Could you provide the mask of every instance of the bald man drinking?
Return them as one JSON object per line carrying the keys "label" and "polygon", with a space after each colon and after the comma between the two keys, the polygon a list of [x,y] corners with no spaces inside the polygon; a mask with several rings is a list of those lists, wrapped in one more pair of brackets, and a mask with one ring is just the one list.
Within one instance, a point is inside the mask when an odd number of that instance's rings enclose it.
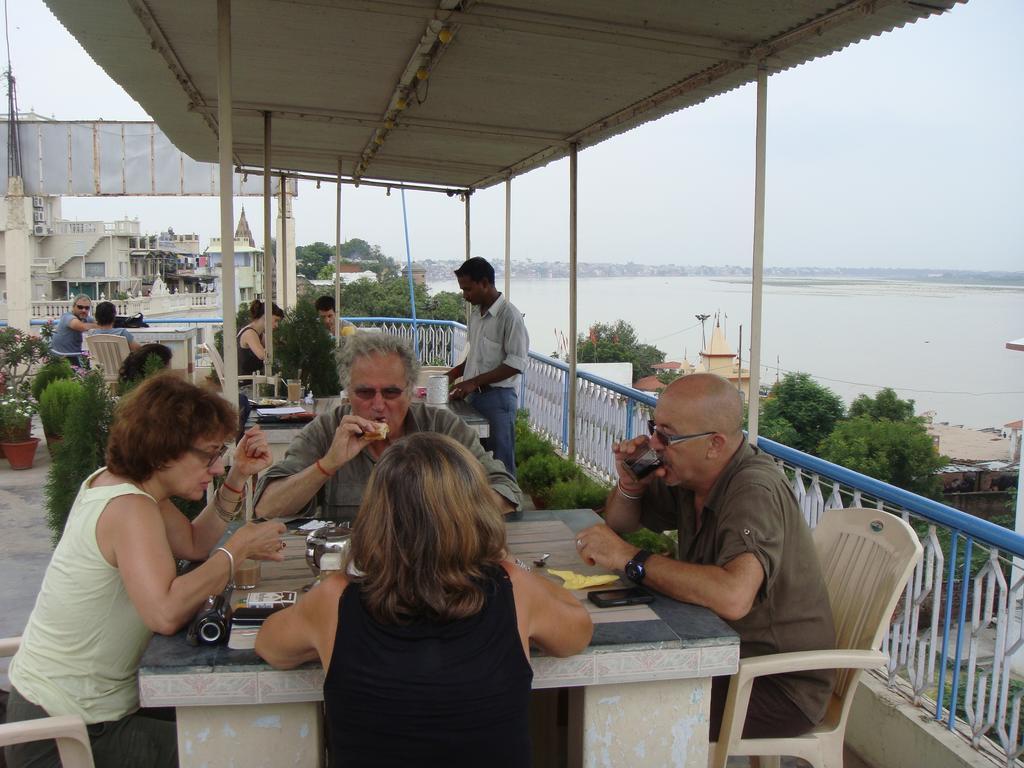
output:
{"label": "bald man drinking", "polygon": [[[613,447],[619,480],[606,505],[606,523],[581,531],[577,543],[582,558],[609,568],[623,570],[629,579],[681,601],[707,606],[739,633],[741,658],[783,652],[834,648],[835,638],[829,601],[810,533],[786,479],[773,460],[745,441],[742,429],[742,397],[733,385],[713,374],[694,374],[675,380],[661,396],[650,424],[650,436],[627,440]],[[761,677],[755,681],[743,734],[747,738],[796,736],[809,730],[823,719],[835,679],[831,670]],[[679,560],[640,551],[617,536],[643,526],[656,531],[678,528]],[[649,442],[663,465],[644,479],[635,478],[624,461],[645,450]],[[729,678],[713,679],[711,703],[711,739],[717,741]]]}

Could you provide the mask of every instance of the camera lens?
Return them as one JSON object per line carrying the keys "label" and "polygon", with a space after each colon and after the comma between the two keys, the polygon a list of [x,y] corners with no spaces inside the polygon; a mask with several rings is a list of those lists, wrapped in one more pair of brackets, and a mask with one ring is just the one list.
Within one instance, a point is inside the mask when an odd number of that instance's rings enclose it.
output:
{"label": "camera lens", "polygon": [[214,622],[206,622],[201,627],[199,633],[201,638],[206,642],[211,644],[215,643],[221,638],[222,630],[219,624]]}

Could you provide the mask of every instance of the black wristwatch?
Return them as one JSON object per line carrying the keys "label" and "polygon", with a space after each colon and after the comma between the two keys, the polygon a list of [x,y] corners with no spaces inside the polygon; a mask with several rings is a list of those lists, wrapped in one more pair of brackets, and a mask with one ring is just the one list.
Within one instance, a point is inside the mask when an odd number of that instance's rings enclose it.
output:
{"label": "black wristwatch", "polygon": [[644,566],[645,561],[651,556],[651,552],[641,548],[626,564],[624,568],[625,576],[631,581],[636,584],[641,584],[646,575],[646,570]]}

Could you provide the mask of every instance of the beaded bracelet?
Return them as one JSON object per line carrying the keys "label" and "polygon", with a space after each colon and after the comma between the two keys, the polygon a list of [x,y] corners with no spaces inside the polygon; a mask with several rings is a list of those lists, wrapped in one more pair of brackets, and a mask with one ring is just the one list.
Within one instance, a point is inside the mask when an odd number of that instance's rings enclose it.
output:
{"label": "beaded bracelet", "polygon": [[315,465],[317,468],[324,476],[329,478],[332,477],[332,474],[325,470],[322,466],[319,459],[315,460]]}

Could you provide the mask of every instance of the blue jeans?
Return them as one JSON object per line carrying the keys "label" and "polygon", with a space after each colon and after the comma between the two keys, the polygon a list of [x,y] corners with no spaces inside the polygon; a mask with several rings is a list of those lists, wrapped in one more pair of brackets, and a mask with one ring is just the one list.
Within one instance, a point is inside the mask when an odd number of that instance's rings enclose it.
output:
{"label": "blue jeans", "polygon": [[466,400],[486,418],[490,426],[490,437],[481,440],[482,446],[493,453],[494,457],[503,462],[509,474],[516,478],[515,447],[515,424],[518,396],[514,388],[506,387],[491,387],[485,391],[472,393]]}

